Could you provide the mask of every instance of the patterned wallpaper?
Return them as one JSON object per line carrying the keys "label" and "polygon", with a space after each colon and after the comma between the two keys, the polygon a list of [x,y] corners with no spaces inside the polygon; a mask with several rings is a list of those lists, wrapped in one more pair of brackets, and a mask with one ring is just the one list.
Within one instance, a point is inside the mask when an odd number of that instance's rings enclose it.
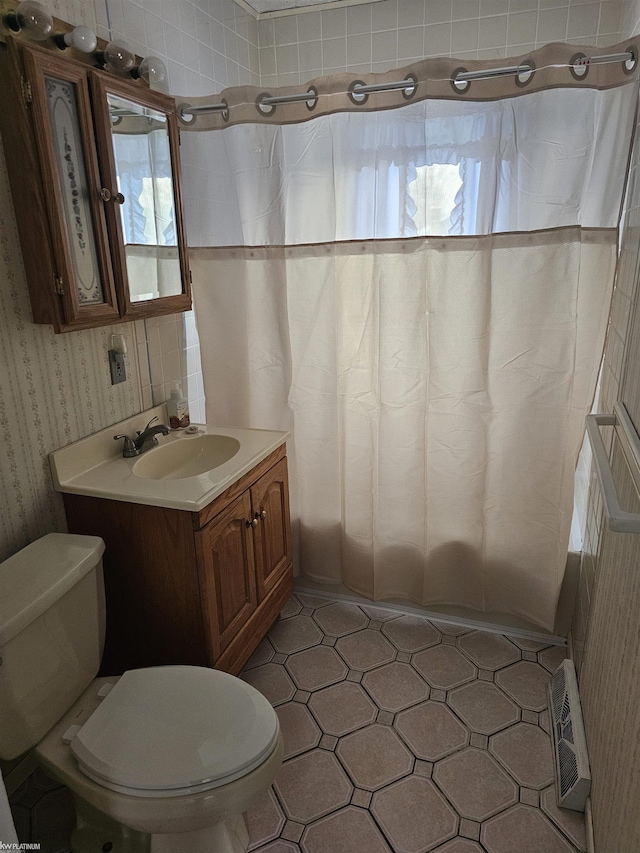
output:
{"label": "patterned wallpaper", "polygon": [[[2,497],[0,504],[0,562],[31,541],[49,532],[66,529],[61,498],[52,488],[48,462],[48,452],[141,411],[137,361],[132,323],[55,336],[51,327],[33,324],[4,155],[0,146],[0,433],[1,437],[0,474]],[[130,345],[128,381],[111,387],[107,351],[113,332],[125,333]],[[92,5],[80,1],[64,3],[57,0],[47,4],[58,17],[95,26]]]}
{"label": "patterned wallpaper", "polygon": [[135,346],[130,346],[128,381],[111,387],[107,353],[112,332],[122,332],[133,344],[133,327],[128,324],[55,336],[51,327],[32,324],[30,305],[3,152],[0,163],[0,431],[2,438],[0,457],[0,478],[4,497],[0,505],[0,561],[35,539],[51,531],[66,529],[61,499],[52,489],[47,454],[51,451],[132,415],[141,409]]}

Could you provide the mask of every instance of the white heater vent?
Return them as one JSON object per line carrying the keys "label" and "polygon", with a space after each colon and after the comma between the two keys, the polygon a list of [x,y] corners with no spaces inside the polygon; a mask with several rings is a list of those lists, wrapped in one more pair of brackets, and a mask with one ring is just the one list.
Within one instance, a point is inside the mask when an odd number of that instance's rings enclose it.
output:
{"label": "white heater vent", "polygon": [[552,676],[549,686],[549,703],[552,725],[556,771],[556,789],[558,806],[584,812],[587,798],[590,794],[591,780],[584,727],[574,663],[566,658]]}

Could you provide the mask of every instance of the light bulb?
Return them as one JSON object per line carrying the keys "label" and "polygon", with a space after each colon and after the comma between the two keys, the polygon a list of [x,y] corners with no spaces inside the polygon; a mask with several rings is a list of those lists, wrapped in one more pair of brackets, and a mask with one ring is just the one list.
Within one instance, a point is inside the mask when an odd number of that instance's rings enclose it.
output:
{"label": "light bulb", "polygon": [[96,59],[109,70],[119,74],[125,74],[132,69],[135,63],[135,55],[128,45],[123,42],[117,42],[113,41],[108,43],[104,51],[96,53]]}
{"label": "light bulb", "polygon": [[131,70],[131,75],[135,78],[140,77],[150,84],[159,84],[166,80],[167,74],[166,66],[160,59],[154,56],[149,56],[144,58],[138,67]]}
{"label": "light bulb", "polygon": [[13,31],[23,31],[28,38],[37,42],[45,41],[53,32],[53,18],[37,0],[23,0],[17,7],[14,13],[6,16],[6,23]]}
{"label": "light bulb", "polygon": [[71,31],[63,34],[59,34],[54,37],[55,42],[61,50],[71,46],[83,53],[92,53],[95,49],[97,45],[97,38],[94,32],[89,28],[85,26],[78,26]]}

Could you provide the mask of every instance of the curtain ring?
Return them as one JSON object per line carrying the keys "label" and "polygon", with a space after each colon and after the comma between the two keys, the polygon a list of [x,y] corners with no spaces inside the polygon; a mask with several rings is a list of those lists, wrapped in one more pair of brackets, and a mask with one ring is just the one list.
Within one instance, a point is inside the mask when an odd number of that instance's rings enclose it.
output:
{"label": "curtain ring", "polygon": [[361,80],[355,80],[350,85],[348,91],[348,95],[352,102],[357,105],[364,105],[370,96],[366,93],[359,93],[355,91],[356,87],[363,86],[366,84]]}
{"label": "curtain ring", "polygon": [[638,51],[636,45],[631,45],[627,47],[627,52],[632,53],[632,58],[622,62],[622,69],[625,74],[629,74],[633,73],[636,69],[638,61]]}
{"label": "curtain ring", "polygon": [[458,81],[457,78],[459,74],[468,72],[468,68],[460,67],[453,72],[450,82],[453,89],[457,94],[463,94],[467,92],[471,86],[471,82],[467,80]]}
{"label": "curtain ring", "polygon": [[401,90],[402,96],[405,100],[409,100],[413,98],[417,91],[417,77],[410,73],[404,78],[407,82],[412,84]]}
{"label": "curtain ring", "polygon": [[570,71],[575,80],[584,80],[587,76],[589,72],[589,60],[584,53],[577,53],[570,59]]}
{"label": "curtain ring", "polygon": [[310,86],[306,92],[311,96],[305,103],[307,108],[310,112],[314,110],[317,105],[318,101],[318,91],[316,87]]}
{"label": "curtain ring", "polygon": [[182,110],[189,110],[192,105],[186,102],[178,105],[176,109],[177,116],[182,123],[187,124],[191,124],[195,121],[196,117],[194,114],[189,113],[185,114]]}
{"label": "curtain ring", "polygon": [[270,93],[266,92],[262,92],[256,99],[255,105],[258,112],[265,116],[271,116],[276,110],[276,104],[264,104],[263,99],[271,97]]}
{"label": "curtain ring", "polygon": [[222,117],[224,122],[228,122],[230,115],[227,99],[221,99],[221,104],[224,104],[224,109],[220,113]]}
{"label": "curtain ring", "polygon": [[533,79],[535,75],[536,65],[532,60],[529,59],[519,65],[518,71],[515,76],[515,85],[522,88],[529,84]]}

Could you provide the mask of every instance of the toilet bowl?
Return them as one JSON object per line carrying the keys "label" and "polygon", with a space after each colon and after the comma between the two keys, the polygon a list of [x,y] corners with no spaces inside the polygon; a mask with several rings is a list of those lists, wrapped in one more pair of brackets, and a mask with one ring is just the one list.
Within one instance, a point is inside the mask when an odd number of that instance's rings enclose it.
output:
{"label": "toilet bowl", "polygon": [[96,537],[50,534],[0,565],[0,728],[0,757],[13,758],[32,746],[42,766],[72,791],[78,818],[71,845],[79,853],[241,853],[248,848],[248,836],[242,815],[253,799],[268,788],[282,761],[283,748],[277,715],[266,699],[250,685],[226,673],[202,667],[168,666],[127,671],[121,677],[95,678],[104,641],[101,555],[105,545]]}

